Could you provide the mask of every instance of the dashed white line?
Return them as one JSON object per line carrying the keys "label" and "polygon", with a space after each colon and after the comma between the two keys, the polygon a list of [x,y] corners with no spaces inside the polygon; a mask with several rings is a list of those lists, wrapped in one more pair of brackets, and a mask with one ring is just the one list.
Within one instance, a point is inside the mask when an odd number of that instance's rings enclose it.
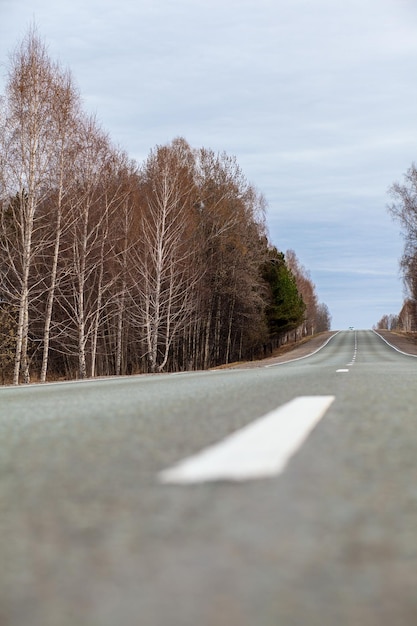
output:
{"label": "dashed white line", "polygon": [[[353,355],[351,361],[347,364],[347,367],[350,367],[354,365],[356,360],[358,347],[357,338],[357,334],[355,330],[354,341],[354,350]],[[339,369],[335,371],[338,372],[347,372],[350,370],[346,369]]]}
{"label": "dashed white line", "polygon": [[300,447],[314,427],[318,423],[334,400],[334,396],[301,396],[269,413],[229,436],[217,444],[207,448],[159,474],[159,481],[165,484],[191,484],[225,480],[242,481],[273,476],[283,471],[289,460]]}

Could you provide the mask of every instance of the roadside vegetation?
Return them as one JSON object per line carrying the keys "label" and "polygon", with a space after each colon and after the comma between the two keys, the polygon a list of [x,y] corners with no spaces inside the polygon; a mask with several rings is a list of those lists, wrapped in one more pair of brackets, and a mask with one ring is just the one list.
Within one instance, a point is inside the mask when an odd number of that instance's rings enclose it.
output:
{"label": "roadside vegetation", "polygon": [[246,178],[234,157],[205,148],[192,148],[183,137],[152,149],[144,163],[137,163],[113,143],[95,118],[83,110],[81,98],[70,73],[51,60],[35,29],[31,29],[9,60],[6,90],[0,102],[0,366],[2,381],[14,383],[137,373],[202,369],[229,362],[257,358],[271,353],[284,342],[330,329],[330,315],[326,305],[319,303],[314,284],[292,250],[283,255],[269,240],[265,218],[266,200]]}

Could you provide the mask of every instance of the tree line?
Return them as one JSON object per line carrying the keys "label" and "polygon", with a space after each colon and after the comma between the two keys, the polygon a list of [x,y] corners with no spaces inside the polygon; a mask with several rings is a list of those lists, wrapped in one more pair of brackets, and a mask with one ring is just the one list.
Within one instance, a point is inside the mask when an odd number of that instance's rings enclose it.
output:
{"label": "tree line", "polygon": [[268,354],[295,328],[301,336],[330,328],[330,314],[325,304],[319,304],[314,284],[292,250],[284,255],[269,242],[265,218],[266,200],[247,180],[234,157],[205,148],[193,149],[183,137],[153,149],[140,165],[112,143],[95,118],[83,110],[81,98],[70,73],[49,58],[45,45],[32,28],[10,59],[5,92],[0,101],[0,363],[3,380],[27,383],[34,379],[44,382],[49,377],[81,378],[106,375],[200,369]]}
{"label": "tree line", "polygon": [[404,240],[404,249],[400,264],[405,290],[405,298],[401,310],[396,314],[384,314],[375,327],[379,329],[398,330],[416,332],[417,328],[417,166],[413,163],[404,175],[402,182],[396,182],[389,188],[389,194],[392,199],[388,209],[392,217],[400,223]]}

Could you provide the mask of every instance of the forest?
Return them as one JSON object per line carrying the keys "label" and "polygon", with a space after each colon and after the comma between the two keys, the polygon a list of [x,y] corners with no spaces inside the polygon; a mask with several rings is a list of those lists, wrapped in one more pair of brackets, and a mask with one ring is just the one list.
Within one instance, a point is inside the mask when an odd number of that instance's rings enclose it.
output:
{"label": "forest", "polygon": [[121,148],[114,145],[95,117],[83,111],[82,100],[70,72],[51,60],[42,40],[32,28],[10,57],[4,96],[0,100],[0,367],[3,384],[168,371],[196,370],[269,355],[293,333],[298,338],[330,329],[328,306],[320,303],[308,272],[299,262],[294,251],[282,252],[270,242],[266,222],[266,200],[246,178],[235,157],[206,148],[192,148],[182,136],[152,148],[143,164],[133,161]]}

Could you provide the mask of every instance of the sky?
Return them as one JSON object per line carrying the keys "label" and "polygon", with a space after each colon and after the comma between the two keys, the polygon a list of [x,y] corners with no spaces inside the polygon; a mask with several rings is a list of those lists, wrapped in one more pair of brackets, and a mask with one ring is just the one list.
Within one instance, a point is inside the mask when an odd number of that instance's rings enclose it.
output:
{"label": "sky", "polygon": [[247,179],[267,198],[267,221],[271,243],[281,250],[293,249],[315,283],[319,300],[329,306],[333,329],[373,327],[384,314],[399,313],[405,296],[398,264],[404,247],[399,224],[393,221],[388,211],[390,185],[400,180],[417,157],[417,2],[413,0],[87,0],[0,0],[0,94],[4,92],[9,57],[34,23],[53,60],[68,68],[81,92],[85,111],[94,113],[113,141],[140,163],[154,147],[181,136],[194,148],[206,147],[235,156]]}

